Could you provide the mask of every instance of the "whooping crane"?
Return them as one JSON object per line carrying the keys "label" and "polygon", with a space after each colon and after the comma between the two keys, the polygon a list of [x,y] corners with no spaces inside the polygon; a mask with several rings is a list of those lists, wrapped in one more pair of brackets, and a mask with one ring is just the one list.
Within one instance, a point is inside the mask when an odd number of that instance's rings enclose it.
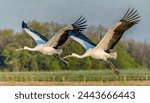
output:
{"label": "whooping crane", "polygon": [[131,11],[130,8],[129,8],[121,20],[110,28],[100,42],[96,45],[93,43],[86,37],[80,32],[73,33],[75,34],[71,36],[74,40],[81,44],[86,50],[86,52],[82,55],[80,55],[73,53],[70,55],[64,57],[64,59],[70,57],[83,58],[88,57],[92,57],[92,58],[101,60],[107,63],[113,69],[114,73],[119,74],[119,72],[114,66],[108,59],[116,59],[117,57],[117,53],[115,52],[111,52],[111,51],[121,38],[124,32],[134,25],[138,23],[141,20],[138,20],[140,17],[136,10],[132,9]]}

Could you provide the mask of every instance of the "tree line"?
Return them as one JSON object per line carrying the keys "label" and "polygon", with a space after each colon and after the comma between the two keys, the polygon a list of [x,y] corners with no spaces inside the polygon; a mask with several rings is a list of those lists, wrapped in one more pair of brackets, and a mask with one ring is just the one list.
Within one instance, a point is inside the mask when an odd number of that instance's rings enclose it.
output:
{"label": "tree line", "polygon": [[[108,65],[99,60],[95,60],[89,57],[88,57],[84,59],[70,58],[66,59],[69,63],[68,67],[65,65],[56,58],[54,56],[50,56],[42,54],[38,52],[24,51],[16,51],[16,48],[17,49],[24,46],[34,47],[35,43],[33,39],[27,34],[23,32],[16,33],[12,30],[8,29],[2,29],[4,30],[0,30],[0,70],[3,71],[48,71],[69,70],[87,70],[94,69],[96,70],[101,69],[105,69],[109,68]],[[150,53],[149,55],[150,49],[150,44],[146,43],[143,43],[131,40],[124,40],[123,42],[119,42],[115,48],[114,50],[118,52],[118,56],[117,60],[112,60],[112,61],[116,67],[116,68],[121,69],[144,68],[148,68],[150,65]],[[57,31],[67,25],[64,24],[60,24],[55,22],[48,22],[42,23],[38,21],[34,20],[33,21],[28,23],[32,28],[48,38],[51,38]],[[100,25],[98,26],[89,26],[86,31],[83,32],[89,39],[96,43],[99,43],[103,36],[107,31],[107,30],[104,26]],[[83,54],[85,50],[84,49],[81,45],[74,41],[70,39],[63,45],[64,51],[62,55],[63,56],[73,53],[72,52],[80,54]]]}

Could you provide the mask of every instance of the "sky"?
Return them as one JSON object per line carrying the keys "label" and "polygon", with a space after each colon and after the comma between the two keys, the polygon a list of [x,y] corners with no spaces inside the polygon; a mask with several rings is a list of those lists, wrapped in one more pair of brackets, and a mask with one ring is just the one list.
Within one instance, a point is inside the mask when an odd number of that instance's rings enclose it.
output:
{"label": "sky", "polygon": [[134,39],[138,41],[150,42],[150,20],[149,22],[150,16],[150,0],[0,0],[0,29],[12,29],[16,32],[20,32],[22,31],[21,27],[21,23],[23,20],[27,22],[34,20],[37,20],[41,22],[49,22],[54,21],[59,23],[68,24],[68,25],[72,23],[78,18],[82,15],[85,17],[88,22],[88,25],[102,25],[108,28],[109,28],[121,19],[122,17],[126,12],[128,8],[136,8],[141,16],[139,24],[136,25],[127,31],[124,35],[125,38],[130,38]]}

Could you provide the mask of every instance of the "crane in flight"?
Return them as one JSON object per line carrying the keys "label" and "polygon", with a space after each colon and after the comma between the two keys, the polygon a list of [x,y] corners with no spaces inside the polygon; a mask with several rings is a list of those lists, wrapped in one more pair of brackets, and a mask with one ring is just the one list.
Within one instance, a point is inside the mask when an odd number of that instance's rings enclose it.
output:
{"label": "crane in flight", "polygon": [[17,51],[24,50],[34,51],[38,51],[42,53],[43,54],[49,55],[53,55],[60,60],[65,64],[68,64],[68,62],[63,59],[60,55],[62,54],[63,50],[59,48],[61,46],[67,41],[68,37],[72,35],[70,32],[68,35],[68,32],[73,31],[82,31],[87,28],[85,27],[88,25],[85,25],[86,21],[84,17],[83,19],[82,16],[72,24],[61,29],[57,32],[56,33],[50,40],[49,40],[41,34],[34,30],[33,30],[30,28],[28,26],[23,20],[22,25],[22,29],[33,38],[36,43],[36,46],[33,48],[32,48],[25,46],[22,48],[17,49]]}
{"label": "crane in flight", "polygon": [[86,50],[86,51],[83,55],[79,55],[75,53],[73,53],[70,55],[63,57],[64,59],[70,57],[83,58],[87,57],[91,57],[95,59],[101,60],[108,64],[112,69],[114,72],[114,73],[118,75],[119,73],[118,69],[115,68],[115,67],[109,59],[116,59],[117,57],[117,53],[111,51],[121,38],[125,31],[132,27],[132,26],[136,24],[140,21],[139,19],[140,17],[138,12],[137,14],[137,10],[131,9],[129,8],[125,14],[119,22],[118,22],[109,29],[106,33],[102,39],[97,45],[95,44],[91,41],[84,35],[80,32],[74,31],[70,31],[71,33],[70,37],[82,45]]}

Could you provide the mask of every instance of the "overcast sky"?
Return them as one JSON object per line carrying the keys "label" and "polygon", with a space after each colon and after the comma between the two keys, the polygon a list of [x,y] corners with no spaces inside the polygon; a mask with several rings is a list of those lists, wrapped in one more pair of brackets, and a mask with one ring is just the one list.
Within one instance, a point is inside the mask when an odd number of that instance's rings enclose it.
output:
{"label": "overcast sky", "polygon": [[7,29],[12,29],[17,32],[22,30],[21,27],[21,23],[23,20],[27,22],[30,21],[34,20],[34,19],[42,22],[46,22],[55,21],[59,23],[71,24],[72,23],[79,17],[82,15],[85,16],[88,22],[88,25],[103,25],[108,28],[112,26],[114,24],[122,17],[129,7],[137,9],[139,13],[141,16],[141,20],[138,25],[134,26],[133,28],[126,32],[124,36],[129,38],[133,38],[137,40],[150,42],[150,20],[149,22],[150,16],[150,0],[0,0],[0,29],[9,28]]}

